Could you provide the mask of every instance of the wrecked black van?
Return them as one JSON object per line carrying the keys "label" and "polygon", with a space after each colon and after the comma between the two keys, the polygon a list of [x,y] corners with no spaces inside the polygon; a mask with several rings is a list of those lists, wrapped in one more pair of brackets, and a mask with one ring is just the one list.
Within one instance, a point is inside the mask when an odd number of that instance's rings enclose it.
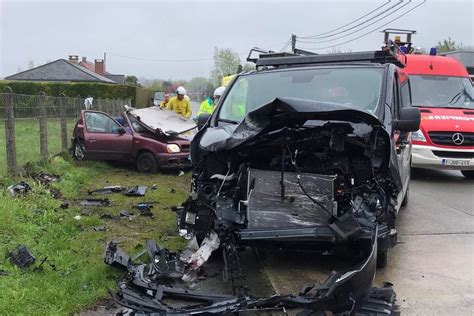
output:
{"label": "wrecked black van", "polygon": [[326,55],[314,55],[262,54],[256,61],[257,70],[236,76],[224,94],[212,116],[200,118],[202,127],[192,142],[191,149],[193,176],[191,193],[182,213],[179,224],[181,236],[195,236],[202,240],[212,229],[223,239],[232,238],[238,245],[305,247],[313,248],[355,243],[371,240],[375,226],[378,226],[378,267],[386,266],[388,250],[395,244],[397,234],[395,220],[398,210],[408,201],[411,149],[410,132],[418,130],[420,115],[418,109],[410,107],[410,92],[408,76],[403,72],[404,56],[397,54],[395,48],[387,47],[384,51]]}

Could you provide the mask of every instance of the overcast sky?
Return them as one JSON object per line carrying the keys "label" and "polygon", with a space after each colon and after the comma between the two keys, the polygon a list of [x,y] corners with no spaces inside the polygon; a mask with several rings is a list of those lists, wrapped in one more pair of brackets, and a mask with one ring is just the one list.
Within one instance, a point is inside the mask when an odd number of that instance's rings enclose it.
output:
{"label": "overcast sky", "polygon": [[[75,54],[89,59],[100,58],[107,52],[107,70],[112,73],[131,75],[149,78],[189,79],[196,76],[209,77],[212,66],[213,47],[234,49],[243,59],[252,46],[280,50],[293,33],[302,37],[323,33],[339,27],[365,14],[389,0],[374,1],[251,1],[96,1],[92,2],[66,1],[12,1],[0,0],[0,61],[0,78],[16,73],[19,67],[25,70],[30,59],[37,65]],[[353,42],[337,46],[343,50],[358,50],[377,49],[382,45],[383,36],[377,31],[389,27],[417,30],[418,34],[414,36],[414,45],[428,48],[449,36],[457,42],[466,45],[474,45],[474,0],[454,1],[439,1],[429,0],[418,8],[386,26],[384,24],[423,1],[413,0],[408,5],[387,18],[351,35],[335,40],[322,43],[302,43],[297,45],[304,48],[324,47],[341,43],[373,30],[378,30]],[[393,0],[379,10],[387,9],[398,0]],[[347,35],[346,31],[334,37]],[[327,48],[317,52],[328,52]]]}

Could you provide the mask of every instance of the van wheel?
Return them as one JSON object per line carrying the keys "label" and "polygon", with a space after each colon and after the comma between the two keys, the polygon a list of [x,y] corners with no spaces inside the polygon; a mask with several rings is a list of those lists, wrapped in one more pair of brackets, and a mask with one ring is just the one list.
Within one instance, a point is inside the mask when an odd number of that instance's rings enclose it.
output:
{"label": "van wheel", "polygon": [[465,177],[469,179],[474,179],[474,170],[461,170],[461,172],[463,175]]}
{"label": "van wheel", "polygon": [[79,140],[76,140],[74,143],[73,152],[72,154],[75,159],[79,161],[83,160],[85,156],[85,148],[83,142]]}
{"label": "van wheel", "polygon": [[379,251],[377,254],[377,268],[384,268],[387,266],[388,260],[388,250],[384,250],[386,251]]}
{"label": "van wheel", "polygon": [[146,173],[156,173],[158,168],[158,165],[155,157],[152,153],[148,152],[143,152],[138,156],[137,161],[137,167],[138,171]]}

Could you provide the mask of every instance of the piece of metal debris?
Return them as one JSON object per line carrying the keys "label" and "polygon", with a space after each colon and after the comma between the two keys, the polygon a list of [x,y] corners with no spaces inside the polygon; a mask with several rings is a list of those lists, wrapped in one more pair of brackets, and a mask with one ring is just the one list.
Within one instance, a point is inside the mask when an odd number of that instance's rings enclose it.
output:
{"label": "piece of metal debris", "polygon": [[29,249],[24,245],[19,245],[14,251],[10,252],[8,256],[12,264],[17,266],[22,269],[25,269],[30,265],[36,260],[35,258]]}
{"label": "piece of metal debris", "polygon": [[133,213],[129,213],[129,212],[125,210],[121,210],[119,213],[119,216],[124,219],[127,218],[130,220],[134,219],[133,218]]}
{"label": "piece of metal debris", "polygon": [[144,196],[146,192],[147,188],[147,186],[134,186],[136,187],[129,188],[125,194],[128,196]]}
{"label": "piece of metal debris", "polygon": [[106,227],[104,226],[98,226],[93,228],[94,231],[101,232],[106,231]]}
{"label": "piece of metal debris", "polygon": [[69,203],[67,202],[61,202],[60,207],[62,209],[68,209],[69,207]]}
{"label": "piece of metal debris", "polygon": [[24,195],[28,193],[31,189],[31,188],[26,182],[22,181],[20,183],[8,186],[7,189],[12,197],[15,197],[19,195]]}
{"label": "piece of metal debris", "polygon": [[122,192],[125,188],[121,186],[117,185],[112,185],[114,186],[106,186],[102,188],[91,190],[88,191],[88,194],[91,195],[94,193],[109,194],[114,193],[118,193]]}
{"label": "piece of metal debris", "polygon": [[151,190],[157,190],[158,188],[156,184],[154,184],[151,186]]}
{"label": "piece of metal debris", "polygon": [[153,205],[146,203],[139,203],[136,207],[139,211],[141,216],[148,216],[153,218],[154,214],[152,213],[151,208],[153,208]]}
{"label": "piece of metal debris", "polygon": [[185,174],[184,171],[180,170],[182,171],[179,171],[178,176],[183,176]]}
{"label": "piece of metal debris", "polygon": [[110,202],[109,199],[83,199],[85,200],[80,200],[79,203],[82,206],[110,206]]}
{"label": "piece of metal debris", "polygon": [[49,186],[52,182],[56,182],[60,180],[60,179],[59,175],[42,173],[36,173],[38,174],[33,174],[31,175],[32,177],[33,178],[45,186]]}

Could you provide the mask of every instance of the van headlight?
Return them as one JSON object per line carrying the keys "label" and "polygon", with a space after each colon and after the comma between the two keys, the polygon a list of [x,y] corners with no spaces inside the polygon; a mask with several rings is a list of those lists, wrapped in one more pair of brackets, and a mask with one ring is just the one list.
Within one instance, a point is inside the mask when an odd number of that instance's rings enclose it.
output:
{"label": "van headlight", "polygon": [[413,141],[426,142],[426,139],[421,130],[419,130],[415,132],[412,132],[411,136]]}
{"label": "van headlight", "polygon": [[179,146],[176,144],[168,144],[166,147],[167,152],[170,153],[179,153],[181,151]]}

